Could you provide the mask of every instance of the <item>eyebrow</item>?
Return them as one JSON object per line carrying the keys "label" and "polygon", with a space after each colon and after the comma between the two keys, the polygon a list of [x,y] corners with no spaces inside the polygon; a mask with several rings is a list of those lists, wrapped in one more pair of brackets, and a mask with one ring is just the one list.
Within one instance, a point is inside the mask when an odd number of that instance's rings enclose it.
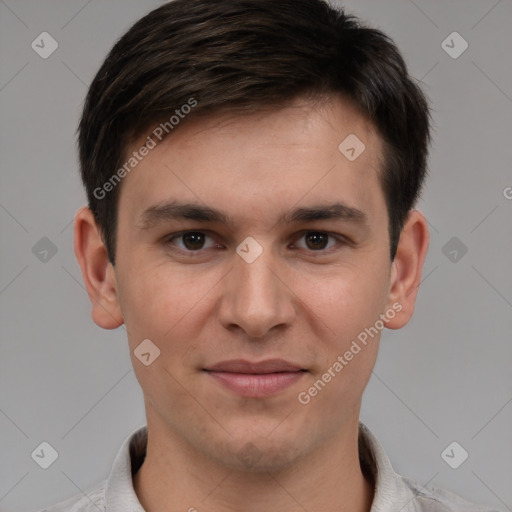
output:
{"label": "eyebrow", "polygon": [[[185,219],[207,223],[219,223],[231,226],[235,224],[226,212],[197,203],[174,201],[168,201],[148,207],[141,215],[137,227],[142,230],[149,230],[162,223]],[[277,223],[281,225],[322,220],[340,220],[368,226],[368,217],[363,211],[340,202],[305,207],[299,207],[284,213],[279,218]]]}

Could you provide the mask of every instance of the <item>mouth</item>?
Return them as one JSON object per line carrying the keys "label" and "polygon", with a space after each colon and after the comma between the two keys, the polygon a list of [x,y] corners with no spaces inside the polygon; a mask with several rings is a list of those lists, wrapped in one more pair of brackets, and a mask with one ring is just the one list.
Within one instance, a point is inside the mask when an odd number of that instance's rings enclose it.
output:
{"label": "mouth", "polygon": [[259,362],[251,362],[239,359],[237,360],[224,361],[204,369],[205,372],[222,385],[241,396],[258,398],[270,396],[284,390],[301,379],[307,370],[296,365],[281,359],[272,359]]}

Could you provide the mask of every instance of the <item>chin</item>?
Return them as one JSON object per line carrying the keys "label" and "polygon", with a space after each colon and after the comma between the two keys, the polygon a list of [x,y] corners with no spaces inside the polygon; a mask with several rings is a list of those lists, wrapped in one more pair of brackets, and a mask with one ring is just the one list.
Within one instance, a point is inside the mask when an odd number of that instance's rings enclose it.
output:
{"label": "chin", "polygon": [[228,444],[225,448],[221,449],[221,453],[217,453],[215,458],[217,462],[232,470],[254,473],[266,473],[270,472],[275,473],[285,470],[299,458],[303,450],[299,449],[298,445],[303,446],[302,442],[292,443],[289,437],[285,440],[275,439],[271,442],[265,438],[258,438],[245,441],[241,440],[236,443],[232,442]]}

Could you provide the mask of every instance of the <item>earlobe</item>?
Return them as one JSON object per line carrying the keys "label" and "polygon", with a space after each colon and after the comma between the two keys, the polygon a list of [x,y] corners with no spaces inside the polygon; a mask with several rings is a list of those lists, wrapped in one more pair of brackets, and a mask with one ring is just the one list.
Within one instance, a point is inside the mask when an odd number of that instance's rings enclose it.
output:
{"label": "earlobe", "polygon": [[[427,222],[423,214],[417,210],[410,210],[401,234],[395,258],[392,264],[388,297],[388,308],[394,308],[397,312],[392,319],[387,320],[385,324],[388,329],[399,329],[408,323],[414,312],[416,298],[421,280],[421,275],[429,244],[429,234]],[[397,304],[401,305],[400,309]]]}
{"label": "earlobe", "polygon": [[114,269],[108,258],[107,252],[99,229],[95,221],[92,211],[86,206],[77,211],[74,223],[74,247],[75,255],[81,268],[83,278],[92,306],[92,318],[97,325],[106,329],[115,329],[124,323],[120,308],[117,293]]}

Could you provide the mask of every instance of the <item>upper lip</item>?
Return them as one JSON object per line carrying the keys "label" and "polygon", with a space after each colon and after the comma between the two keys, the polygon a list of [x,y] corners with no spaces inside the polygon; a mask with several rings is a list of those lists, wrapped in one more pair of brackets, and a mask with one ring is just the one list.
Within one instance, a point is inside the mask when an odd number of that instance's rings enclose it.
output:
{"label": "upper lip", "polygon": [[234,360],[223,361],[204,369],[208,371],[227,372],[233,373],[256,374],[264,374],[282,372],[294,372],[303,370],[303,368],[281,359],[270,359],[258,362],[252,362],[241,359],[236,359]]}

